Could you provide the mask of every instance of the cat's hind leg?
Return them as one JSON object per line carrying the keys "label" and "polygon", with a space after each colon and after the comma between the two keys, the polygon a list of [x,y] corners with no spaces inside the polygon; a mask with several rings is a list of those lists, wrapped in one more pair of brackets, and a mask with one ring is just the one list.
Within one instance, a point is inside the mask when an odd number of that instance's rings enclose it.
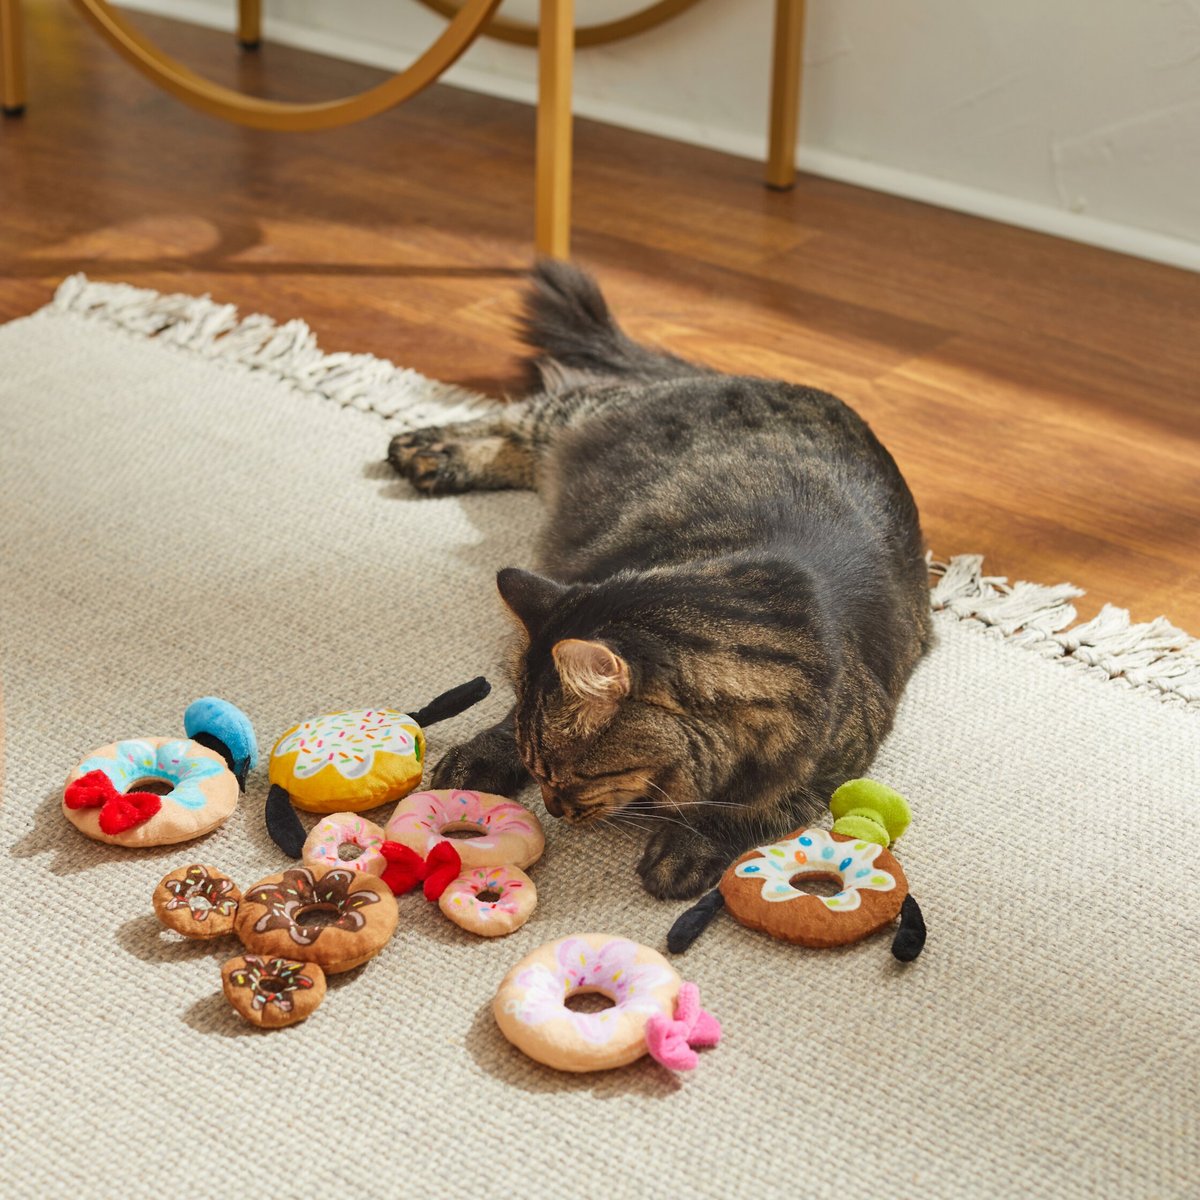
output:
{"label": "cat's hind leg", "polygon": [[395,435],[389,444],[388,460],[397,472],[409,480],[417,491],[431,495],[443,495],[477,490],[530,489],[534,488],[534,458],[532,446],[522,427],[519,414],[514,413],[444,426],[434,426]]}

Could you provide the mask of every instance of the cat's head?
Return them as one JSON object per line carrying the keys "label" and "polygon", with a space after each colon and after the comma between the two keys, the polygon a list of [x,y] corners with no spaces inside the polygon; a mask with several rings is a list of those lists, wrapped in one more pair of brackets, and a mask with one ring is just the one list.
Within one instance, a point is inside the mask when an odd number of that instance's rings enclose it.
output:
{"label": "cat's head", "polygon": [[763,693],[777,684],[769,664],[749,653],[748,642],[770,635],[755,623],[750,631],[733,631],[724,613],[714,613],[702,579],[682,582],[653,572],[614,576],[598,584],[563,585],[533,573],[510,568],[498,574],[500,595],[521,624],[523,635],[515,669],[515,740],[522,761],[541,788],[547,811],[578,825],[596,820],[643,798],[665,812],[682,811],[714,795],[749,754],[770,753],[773,734],[760,723],[774,708]]}

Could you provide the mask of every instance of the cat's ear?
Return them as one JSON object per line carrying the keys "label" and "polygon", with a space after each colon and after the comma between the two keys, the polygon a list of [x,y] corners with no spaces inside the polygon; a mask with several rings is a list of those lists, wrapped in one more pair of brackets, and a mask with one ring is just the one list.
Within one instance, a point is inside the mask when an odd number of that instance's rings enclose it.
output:
{"label": "cat's ear", "polygon": [[553,645],[552,654],[563,688],[593,710],[597,719],[610,716],[620,701],[629,695],[631,684],[628,663],[603,642],[574,639],[565,639]]}
{"label": "cat's ear", "polygon": [[497,577],[497,587],[504,602],[525,627],[530,636],[534,636],[543,625],[555,605],[566,591],[566,587],[545,577],[529,571],[509,567],[499,571]]}

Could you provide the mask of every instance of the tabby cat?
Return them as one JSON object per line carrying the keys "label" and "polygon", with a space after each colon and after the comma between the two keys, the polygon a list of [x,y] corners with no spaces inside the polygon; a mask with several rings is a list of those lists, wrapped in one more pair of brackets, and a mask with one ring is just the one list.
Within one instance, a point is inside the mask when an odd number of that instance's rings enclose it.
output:
{"label": "tabby cat", "polygon": [[646,888],[657,897],[689,897],[712,885],[733,857],[817,816],[836,785],[865,771],[892,724],[901,691],[932,636],[923,543],[915,503],[893,459],[859,417],[831,394],[786,382],[720,374],[633,342],[616,325],[596,284],[576,267],[548,262],[535,268],[522,331],[531,347],[528,396],[489,419],[401,434],[390,443],[389,460],[419,491],[434,495],[482,489],[537,488],[547,509],[534,571],[508,567],[498,573],[499,594],[523,627],[513,707],[506,720],[447,752],[432,776],[434,787],[465,786],[513,795],[532,776],[550,814],[576,826],[618,817],[651,829],[638,869]]}

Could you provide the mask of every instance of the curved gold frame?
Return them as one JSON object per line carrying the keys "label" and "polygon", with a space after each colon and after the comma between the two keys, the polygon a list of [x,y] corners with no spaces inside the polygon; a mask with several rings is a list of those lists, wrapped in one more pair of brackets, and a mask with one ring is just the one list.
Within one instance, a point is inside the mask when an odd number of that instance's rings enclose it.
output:
{"label": "curved gold frame", "polygon": [[[700,0],[658,0],[643,10],[612,21],[574,29],[574,45],[578,48],[600,45],[646,32],[694,6]],[[484,35],[498,40],[529,47],[538,46],[538,26],[497,17],[489,22],[483,30]],[[417,0],[425,7],[447,18],[455,17],[462,8],[452,0]]]}
{"label": "curved gold frame", "polygon": [[[563,257],[568,250],[571,164],[571,80],[574,49],[603,44],[645,32],[694,6],[700,0],[652,0],[644,9],[617,20],[575,29],[573,0],[540,0],[540,19],[537,26],[492,18],[502,0],[418,0],[426,7],[450,19],[448,26],[426,51],[404,71],[357,95],[315,103],[288,103],[257,98],[211,82],[160,50],[103,0],[74,0],[75,5],[106,41],[153,83],[202,112],[239,124],[269,131],[309,131],[330,129],[373,116],[407,100],[437,80],[481,34],[539,49],[539,84],[536,160],[537,246],[541,253]],[[769,186],[784,189],[793,184],[806,0],[774,0],[775,10],[769,149],[766,177]],[[0,106],[6,116],[22,113],[25,99],[20,0],[0,0]],[[262,0],[238,0],[238,41],[249,50],[260,41]]]}
{"label": "curved gold frame", "polygon": [[428,49],[404,71],[357,95],[324,102],[290,103],[251,97],[208,80],[158,48],[104,0],[74,0],[75,4],[118,52],[160,87],[197,109],[238,124],[272,131],[311,131],[328,129],[374,116],[408,99],[434,82],[477,38],[501,0],[469,0],[455,12],[450,24]]}

